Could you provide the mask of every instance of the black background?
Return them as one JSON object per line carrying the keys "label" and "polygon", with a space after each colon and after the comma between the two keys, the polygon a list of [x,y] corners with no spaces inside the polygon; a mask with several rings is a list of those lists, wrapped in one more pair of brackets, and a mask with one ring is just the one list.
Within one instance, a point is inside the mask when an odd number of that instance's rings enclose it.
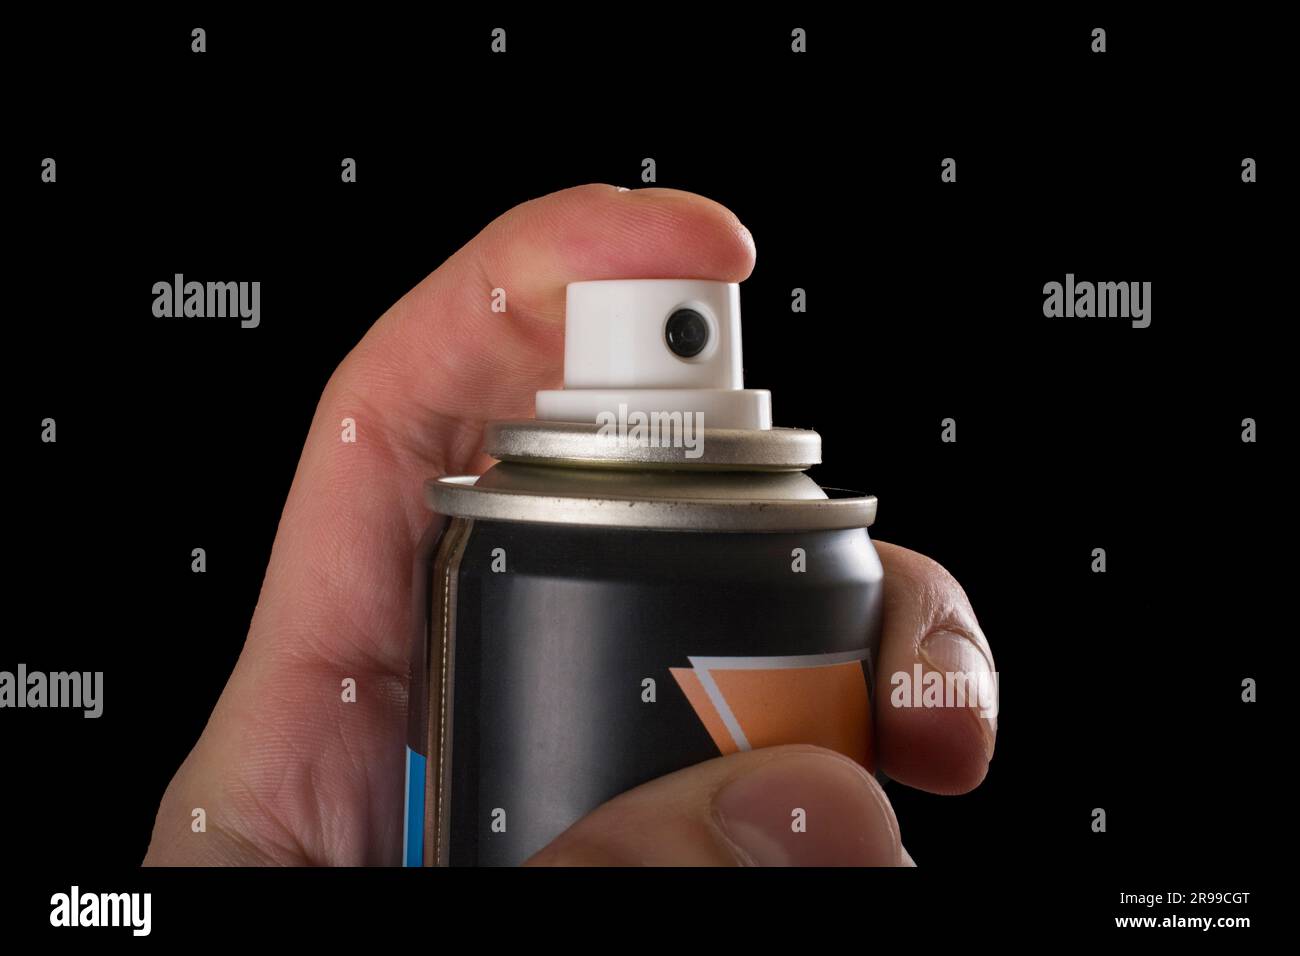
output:
{"label": "black background", "polygon": [[[588,181],[638,186],[643,156],[656,158],[659,184],[702,192],[732,208],[757,239],[757,268],[743,287],[747,385],[772,389],[776,423],[820,430],[827,463],[812,472],[822,484],[871,490],[881,501],[875,536],[934,556],[963,582],[996,652],[1003,694],[996,755],[983,788],[955,799],[890,788],[906,844],[921,868],[903,884],[868,873],[749,884],[826,899],[887,897],[897,920],[932,897],[1012,933],[1027,923],[1105,930],[1121,891],[1254,889],[1274,835],[1276,668],[1291,640],[1274,610],[1282,586],[1280,390],[1290,370],[1282,256],[1280,30],[1267,22],[1207,19],[1141,24],[1100,10],[1069,17],[870,15],[797,10],[704,17],[699,10],[395,18],[306,12],[280,22],[199,12],[148,19],[77,17],[11,23],[6,40],[9,105],[3,175],[8,244],[5,394],[12,425],[9,605],[0,669],[105,671],[105,716],[9,709],[2,714],[4,861],[40,874],[14,920],[45,925],[49,893],[73,883],[154,887],[156,934],[182,928],[140,863],[161,792],[203,727],[241,646],[308,421],[328,375],[377,316],[499,213],[529,197]],[[175,273],[262,281],[262,326],[153,319],[151,285]],[[521,879],[353,873],[274,882],[274,894],[333,894],[387,908],[426,891],[508,894]],[[1152,325],[1043,318],[1042,285],[1070,273],[1088,279],[1152,282]],[[624,889],[642,910],[668,886],[711,894],[718,880],[645,875],[617,885],[573,875],[543,885],[566,905]],[[193,875],[168,877],[231,895],[270,877]],[[789,53],[791,27],[809,30],[809,54]],[[492,27],[508,29],[509,54],[488,52]],[[1108,28],[1108,53],[1089,53],[1091,27]],[[341,157],[358,159],[359,183],[339,182]],[[1261,703],[1240,702],[1240,681],[1260,680]],[[58,420],[58,444],[39,442],[40,419]],[[207,28],[208,53],[190,53],[191,27]],[[42,157],[57,158],[58,184],[40,183]],[[790,289],[807,289],[808,313],[790,314]],[[207,548],[208,574],[190,573],[190,550]],[[939,182],[943,157],[958,159],[958,183]],[[1258,160],[1260,183],[1240,182],[1244,156]],[[1109,572],[1090,573],[1092,548],[1107,549]],[[1107,809],[1108,833],[1090,832],[1091,808]],[[940,443],[940,421],[957,419],[958,443]],[[1242,418],[1259,422],[1258,444],[1240,441]]]}

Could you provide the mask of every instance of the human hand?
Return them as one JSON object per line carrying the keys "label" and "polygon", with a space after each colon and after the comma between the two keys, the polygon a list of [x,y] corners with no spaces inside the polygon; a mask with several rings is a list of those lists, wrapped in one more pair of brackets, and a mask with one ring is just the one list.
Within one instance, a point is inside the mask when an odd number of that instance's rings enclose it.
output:
{"label": "human hand", "polygon": [[[486,420],[530,417],[534,391],[558,386],[561,377],[565,285],[573,281],[644,276],[743,281],[754,265],[751,235],[728,210],[703,197],[668,189],[621,190],[589,184],[526,203],[502,215],[385,313],[337,368],[320,398],[284,509],[245,647],[202,735],[165,791],[145,864],[394,864],[400,859],[411,572],[417,545],[430,520],[421,492],[425,478],[482,471],[490,462],[479,450]],[[816,748],[795,746],[735,754],[680,771],[621,795],[586,817],[533,859],[542,864],[908,863],[890,803],[874,779],[850,760]],[[990,651],[961,587],[938,564],[908,550],[877,543],[885,574],[884,626],[877,669],[876,752],[881,770],[902,783],[940,793],[966,792],[983,780],[993,748],[996,722],[970,709],[888,708],[890,674],[922,668],[969,673],[993,669]],[[797,793],[799,805],[830,825],[789,840],[788,805]],[[340,707],[340,684],[346,676],[357,681],[357,702]],[[490,311],[493,288],[507,290],[508,312]],[[339,441],[343,418],[356,421],[357,443]],[[191,831],[191,812],[203,807],[208,832]]]}

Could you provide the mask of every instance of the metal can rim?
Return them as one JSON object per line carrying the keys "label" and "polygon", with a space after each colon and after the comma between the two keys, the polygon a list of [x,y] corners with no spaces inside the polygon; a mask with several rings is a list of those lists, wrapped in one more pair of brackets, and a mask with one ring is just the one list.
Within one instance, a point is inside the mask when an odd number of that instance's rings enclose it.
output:
{"label": "metal can rim", "polygon": [[586,423],[522,420],[488,422],[484,435],[484,452],[497,460],[536,463],[576,464],[589,467],[642,468],[652,466],[707,470],[798,471],[821,463],[821,437],[815,430],[777,427],[768,430],[703,428],[697,457],[690,457],[687,449],[667,444],[655,445],[645,442],[602,439],[602,426]]}
{"label": "metal can rim", "polygon": [[720,532],[791,532],[868,528],[874,521],[878,499],[872,495],[849,492],[845,496],[822,499],[682,499],[606,496],[567,496],[512,489],[477,488],[477,476],[443,476],[425,482],[425,501],[435,513],[453,517],[533,523],[595,526],[653,530]]}

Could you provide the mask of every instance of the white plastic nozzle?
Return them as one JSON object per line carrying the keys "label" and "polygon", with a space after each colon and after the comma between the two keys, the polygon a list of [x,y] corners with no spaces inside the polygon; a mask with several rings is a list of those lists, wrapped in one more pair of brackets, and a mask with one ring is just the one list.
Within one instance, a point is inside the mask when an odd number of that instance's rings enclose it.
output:
{"label": "white plastic nozzle", "polygon": [[770,392],[743,388],[739,284],[705,280],[641,279],[578,282],[567,286],[564,389],[536,392],[536,416],[541,420],[596,423],[602,415],[619,414],[621,409],[646,413],[701,413],[705,427],[771,429]]}

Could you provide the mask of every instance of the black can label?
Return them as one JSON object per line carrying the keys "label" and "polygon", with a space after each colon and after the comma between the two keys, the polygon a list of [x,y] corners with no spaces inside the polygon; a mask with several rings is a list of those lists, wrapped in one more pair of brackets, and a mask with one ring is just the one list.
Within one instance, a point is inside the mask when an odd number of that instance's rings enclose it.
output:
{"label": "black can label", "polygon": [[872,667],[879,634],[882,568],[865,529],[788,533],[666,532],[456,519],[427,565],[424,677],[411,683],[424,726],[412,721],[412,755],[425,757],[422,848],[413,856],[408,825],[408,857],[439,865],[515,865],[522,862],[607,799],[651,779],[722,754],[786,743],[810,743],[837,750],[872,768]]}

